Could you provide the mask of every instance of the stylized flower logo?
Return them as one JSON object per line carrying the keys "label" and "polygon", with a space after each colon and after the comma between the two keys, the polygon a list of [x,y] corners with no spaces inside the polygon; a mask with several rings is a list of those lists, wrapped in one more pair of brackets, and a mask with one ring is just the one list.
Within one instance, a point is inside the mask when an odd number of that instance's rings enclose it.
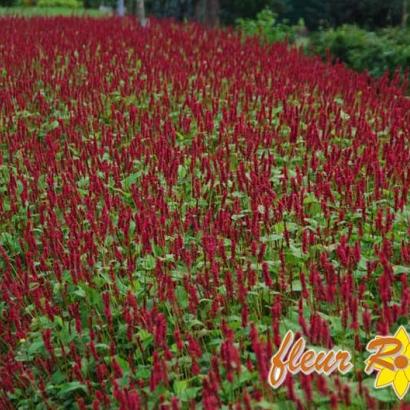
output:
{"label": "stylized flower logo", "polygon": [[393,337],[377,337],[367,344],[367,351],[376,351],[376,353],[372,354],[366,362],[366,373],[371,374],[375,369],[378,373],[374,387],[377,388],[383,388],[391,385],[399,399],[402,399],[408,391],[410,384],[410,337],[402,325],[396,332]]}

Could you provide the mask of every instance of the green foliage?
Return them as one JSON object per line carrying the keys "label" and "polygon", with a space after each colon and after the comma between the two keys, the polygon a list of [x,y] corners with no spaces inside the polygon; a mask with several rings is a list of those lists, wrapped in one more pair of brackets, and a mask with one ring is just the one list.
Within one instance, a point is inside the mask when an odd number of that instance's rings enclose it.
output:
{"label": "green foliage", "polygon": [[387,71],[394,73],[397,68],[401,67],[404,72],[405,67],[410,67],[410,29],[405,30],[396,28],[385,29],[375,32],[369,32],[356,26],[349,25],[345,25],[335,29],[331,29],[319,32],[312,36],[312,41],[313,51],[325,57],[329,51],[331,55],[334,59],[340,60],[355,70],[362,71],[366,70],[372,75],[377,77],[382,75]]}
{"label": "green foliage", "polygon": [[[222,24],[227,25],[233,25],[237,19],[256,18],[257,13],[266,8],[268,8],[279,15],[281,15],[289,10],[289,0],[219,0],[219,17]],[[172,17],[181,20],[194,18],[194,16],[201,18],[209,7],[207,0],[145,0],[145,4],[147,12],[158,17]],[[89,1],[97,1],[95,0],[86,0]]]}
{"label": "green foliage", "polygon": [[287,40],[292,41],[295,39],[295,29],[284,22],[278,22],[277,15],[268,9],[265,9],[257,14],[256,20],[248,19],[237,19],[237,25],[240,31],[247,36],[252,36],[259,35],[269,42],[275,42]]}
{"label": "green foliage", "polygon": [[345,24],[355,24],[372,29],[379,27],[385,27],[391,25],[396,25],[401,22],[403,9],[403,0],[393,0],[389,1],[381,0],[289,0],[286,16],[290,21],[295,22],[300,18],[304,19],[308,28],[312,30],[316,30],[321,27],[335,27]]}
{"label": "green foliage", "polygon": [[16,5],[17,1],[15,0],[0,0],[0,7],[10,7]]}
{"label": "green foliage", "polygon": [[238,19],[245,19],[250,18],[254,19],[261,10],[268,8],[276,13],[281,14],[286,10],[284,3],[284,1],[280,0],[221,0],[221,20],[226,24],[232,24]]}
{"label": "green foliage", "polygon": [[75,9],[81,7],[81,3],[79,1],[75,0],[38,0],[37,5],[39,7],[62,7]]}
{"label": "green foliage", "polygon": [[[219,0],[219,15],[221,23],[230,25],[239,19],[255,19],[259,12],[267,8],[278,15],[280,20],[287,19],[294,25],[302,18],[310,30],[316,30],[320,28],[337,27],[344,24],[354,24],[371,29],[394,25],[398,25],[402,22],[404,13],[403,0],[392,0],[388,1],[382,0]],[[207,0],[146,0],[147,11],[158,17],[173,17],[177,19],[192,19],[198,12],[201,16],[209,6]],[[94,4],[98,0],[84,0],[86,4]]]}
{"label": "green foliage", "polygon": [[410,66],[410,28],[405,29],[397,28],[387,28],[376,31],[368,31],[355,25],[343,25],[337,28],[322,29],[307,36],[306,30],[302,22],[297,26],[291,26],[285,21],[279,21],[277,15],[267,8],[257,15],[257,19],[237,19],[237,25],[240,31],[248,36],[260,36],[265,41],[274,42],[287,40],[302,46],[310,53],[317,54],[326,59],[329,54],[334,61],[340,61],[356,71],[366,71],[374,77],[379,77],[388,72],[392,77],[398,69],[403,75]]}

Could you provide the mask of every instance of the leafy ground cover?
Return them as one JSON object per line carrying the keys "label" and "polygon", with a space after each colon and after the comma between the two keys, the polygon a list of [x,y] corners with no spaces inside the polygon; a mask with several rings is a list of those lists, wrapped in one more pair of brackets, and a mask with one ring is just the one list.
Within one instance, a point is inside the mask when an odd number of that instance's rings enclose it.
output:
{"label": "leafy ground cover", "polygon": [[[131,19],[54,18],[0,19],[0,408],[160,409],[390,408],[398,401],[389,389],[373,390],[374,378],[363,374],[366,343],[375,336],[394,332],[400,324],[407,326],[410,306],[409,271],[410,102],[396,84],[350,71],[340,65],[330,66],[281,44],[263,45],[256,39],[241,39],[230,31],[208,31],[198,26],[154,22],[143,30]],[[284,387],[274,391],[266,383],[270,358],[289,328],[301,335],[314,347],[350,349],[356,369],[345,376],[288,376]]]}

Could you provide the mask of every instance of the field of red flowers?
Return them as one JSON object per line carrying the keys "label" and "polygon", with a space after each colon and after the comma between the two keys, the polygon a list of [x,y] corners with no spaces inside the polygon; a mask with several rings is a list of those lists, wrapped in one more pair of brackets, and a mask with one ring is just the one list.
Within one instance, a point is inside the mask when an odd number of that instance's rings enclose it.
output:
{"label": "field of red flowers", "polygon": [[[199,26],[156,21],[143,30],[133,20],[72,18],[0,19],[0,409],[6,409],[278,409],[369,409],[399,407],[397,398],[390,389],[374,390],[374,377],[363,373],[366,343],[377,335],[391,334],[401,323],[409,329],[410,297],[410,204],[410,100],[405,97],[398,81],[378,80],[309,58],[283,44],[262,45],[255,39],[241,39],[229,30],[209,31]],[[274,391],[267,383],[270,359],[287,330],[293,330],[315,348],[342,348],[351,351],[354,370],[343,376],[299,375],[287,378],[283,387]]]}

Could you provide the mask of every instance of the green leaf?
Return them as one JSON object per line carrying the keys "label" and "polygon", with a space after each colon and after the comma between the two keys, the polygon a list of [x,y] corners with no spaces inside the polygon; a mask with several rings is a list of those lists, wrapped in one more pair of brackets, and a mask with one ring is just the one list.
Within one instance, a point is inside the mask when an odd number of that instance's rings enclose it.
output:
{"label": "green leaf", "polygon": [[140,329],[137,334],[140,338],[144,349],[146,349],[152,344],[153,340],[153,335],[144,329]]}
{"label": "green leaf", "polygon": [[399,265],[395,265],[397,266],[393,266],[393,270],[395,274],[404,274],[402,273],[409,274],[410,272],[410,267],[401,266]]}
{"label": "green leaf", "polygon": [[182,309],[186,309],[188,306],[188,298],[187,294],[185,290],[182,286],[177,286],[176,290],[176,294],[178,302]]}
{"label": "green leaf", "polygon": [[294,280],[291,287],[293,292],[298,292],[302,291],[302,285],[300,280]]}
{"label": "green leaf", "polygon": [[143,367],[139,367],[134,376],[135,376],[136,379],[142,379],[146,380],[150,378],[151,372],[148,368]]}
{"label": "green leaf", "polygon": [[152,270],[155,268],[156,262],[155,257],[151,255],[147,255],[144,259],[143,264],[143,268],[146,270]]}
{"label": "green leaf", "polygon": [[51,376],[50,381],[50,382],[57,385],[63,383],[65,379],[65,375],[59,370],[58,370]]}
{"label": "green leaf", "polygon": [[44,344],[42,340],[40,339],[32,342],[28,348],[28,352],[27,350],[29,356],[34,356],[44,351]]}
{"label": "green leaf", "polygon": [[59,122],[56,120],[52,121],[49,125],[49,129],[50,131],[55,129],[59,127]]}
{"label": "green leaf", "polygon": [[178,168],[178,175],[179,179],[183,180],[186,176],[187,175],[187,171],[185,167],[181,164],[180,164]]}
{"label": "green leaf", "polygon": [[281,234],[272,234],[268,235],[261,237],[261,241],[264,242],[271,242],[281,240],[283,239],[283,235]]}
{"label": "green leaf", "polygon": [[118,356],[117,359],[117,361],[119,365],[123,371],[125,373],[129,373],[129,365],[128,361],[123,358]]}
{"label": "green leaf", "polygon": [[176,380],[173,385],[173,388],[176,395],[179,396],[187,389],[189,384],[187,380],[182,380],[180,381]]}
{"label": "green leaf", "polygon": [[304,255],[301,248],[297,247],[292,244],[290,244],[290,247],[291,253],[295,258],[299,259],[303,259],[304,257]]}
{"label": "green leaf", "polygon": [[196,398],[198,393],[201,389],[200,387],[190,387],[192,388],[188,388],[181,392],[180,396],[178,397],[182,400],[180,401],[188,401]]}
{"label": "green leaf", "polygon": [[140,177],[141,173],[142,172],[139,172],[131,174],[122,180],[122,185],[125,190],[129,190],[131,186],[137,182]]}
{"label": "green leaf", "polygon": [[69,395],[72,393],[79,390],[84,391],[82,392],[87,393],[87,387],[83,384],[77,381],[73,381],[73,382],[66,383],[61,386],[60,391],[59,391],[57,396],[60,398],[65,398],[63,397]]}
{"label": "green leaf", "polygon": [[85,298],[86,297],[86,293],[84,289],[80,287],[73,292],[73,293],[79,297],[81,298]]}

